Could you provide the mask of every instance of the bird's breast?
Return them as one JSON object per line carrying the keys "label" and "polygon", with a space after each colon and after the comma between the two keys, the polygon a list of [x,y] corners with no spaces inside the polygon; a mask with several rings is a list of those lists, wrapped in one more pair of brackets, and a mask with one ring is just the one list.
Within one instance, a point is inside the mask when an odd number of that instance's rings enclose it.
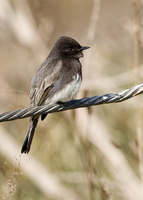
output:
{"label": "bird's breast", "polygon": [[54,104],[58,102],[62,102],[70,100],[76,95],[80,87],[81,83],[81,78],[79,74],[78,73],[72,77],[72,81],[67,84],[60,90],[55,93],[52,97],[47,99],[48,100],[45,100],[44,104]]}

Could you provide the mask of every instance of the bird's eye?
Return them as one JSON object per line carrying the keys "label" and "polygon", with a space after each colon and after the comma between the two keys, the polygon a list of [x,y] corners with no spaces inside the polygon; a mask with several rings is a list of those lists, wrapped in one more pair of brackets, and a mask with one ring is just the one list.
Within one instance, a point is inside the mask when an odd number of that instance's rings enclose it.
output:
{"label": "bird's eye", "polygon": [[69,53],[70,52],[74,50],[71,46],[70,48],[68,48]]}

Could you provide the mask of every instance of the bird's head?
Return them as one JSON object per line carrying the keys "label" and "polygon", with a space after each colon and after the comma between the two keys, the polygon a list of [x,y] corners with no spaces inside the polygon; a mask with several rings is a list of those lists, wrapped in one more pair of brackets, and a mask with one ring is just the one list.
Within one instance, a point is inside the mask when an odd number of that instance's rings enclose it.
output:
{"label": "bird's head", "polygon": [[63,36],[59,38],[55,45],[53,49],[55,49],[62,58],[64,56],[74,58],[80,59],[79,58],[83,57],[83,50],[85,50],[91,47],[85,46],[81,46],[77,41],[70,37],[64,36]]}

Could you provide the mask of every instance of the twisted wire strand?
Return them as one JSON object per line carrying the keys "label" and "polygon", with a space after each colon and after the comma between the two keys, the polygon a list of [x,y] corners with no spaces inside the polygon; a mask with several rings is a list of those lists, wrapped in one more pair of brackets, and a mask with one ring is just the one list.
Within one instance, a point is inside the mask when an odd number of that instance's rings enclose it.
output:
{"label": "twisted wire strand", "polygon": [[112,93],[98,96],[88,97],[80,99],[71,100],[66,102],[59,103],[55,105],[51,106],[46,105],[42,106],[32,107],[34,108],[27,108],[9,112],[1,113],[0,114],[0,122],[8,121],[25,118],[30,117],[35,115],[39,115],[43,114],[50,113],[58,112],[67,110],[74,109],[96,105],[112,103],[118,103],[126,100],[143,93],[143,84],[141,84],[128,89],[123,91],[119,93]]}

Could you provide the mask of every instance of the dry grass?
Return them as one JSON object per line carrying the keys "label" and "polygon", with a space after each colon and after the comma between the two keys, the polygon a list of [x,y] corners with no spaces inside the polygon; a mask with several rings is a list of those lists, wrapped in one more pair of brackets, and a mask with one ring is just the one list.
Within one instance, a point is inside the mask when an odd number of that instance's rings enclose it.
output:
{"label": "dry grass", "polygon": [[[143,199],[142,195],[143,175],[143,153],[142,112],[142,96],[140,96],[128,101],[118,104],[100,106],[53,114],[49,115],[45,121],[39,123],[29,155],[22,155],[19,160],[20,148],[22,143],[27,129],[28,119],[14,121],[1,124],[0,131],[0,193],[2,199],[44,199],[61,199],[90,200],[94,199],[101,200],[130,200]],[[0,60],[1,64],[0,83],[0,112],[17,109],[29,106],[28,96],[30,88],[30,83],[33,76],[53,45],[56,39],[63,35],[68,35],[78,40],[81,44],[91,46],[91,49],[85,52],[85,56],[82,61],[83,67],[83,82],[78,97],[97,95],[120,91],[141,82],[143,74],[142,69],[143,38],[142,19],[142,2],[137,0],[127,1],[129,0],[115,0],[102,1],[98,0],[88,1],[64,1],[56,2],[49,0],[45,1],[32,0],[34,1],[1,0],[0,5],[0,39],[1,43],[0,48]]]}
{"label": "dry grass", "polygon": [[[4,168],[8,168],[10,176],[10,179],[9,180],[3,179],[2,182],[3,180],[2,187],[2,191],[5,193],[1,194],[1,199],[6,200],[8,200],[13,193],[15,192],[17,185],[17,180],[22,173],[20,171],[20,161],[21,159],[19,155],[19,159],[15,158],[15,164],[14,162],[13,166],[11,166],[7,163],[5,162],[4,164],[7,166]],[[8,172],[7,173],[8,175]]]}

